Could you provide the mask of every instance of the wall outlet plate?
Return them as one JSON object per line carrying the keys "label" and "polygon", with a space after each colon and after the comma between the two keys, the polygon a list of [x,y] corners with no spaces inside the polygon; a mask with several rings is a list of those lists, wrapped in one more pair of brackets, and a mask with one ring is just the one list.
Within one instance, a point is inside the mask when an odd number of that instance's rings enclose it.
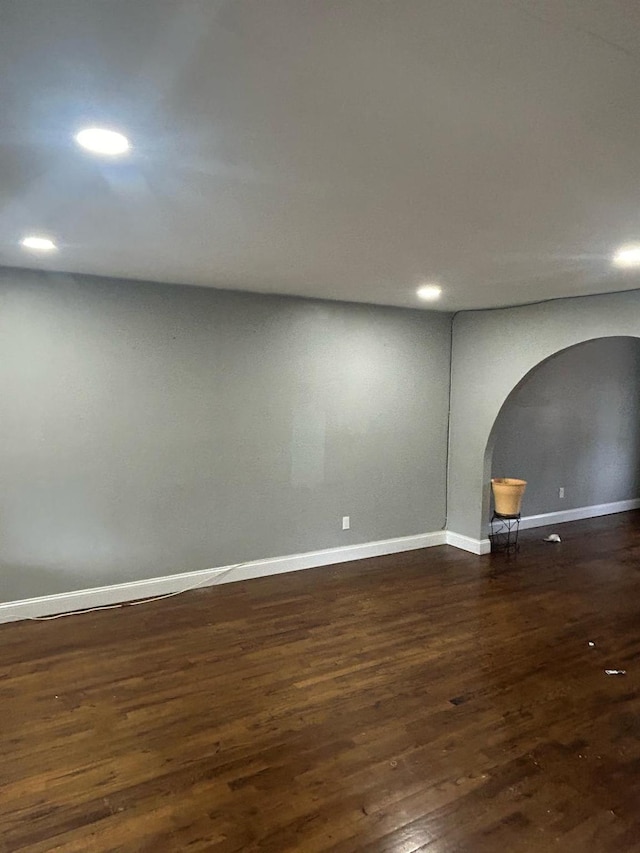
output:
{"label": "wall outlet plate", "polygon": [[342,530],[346,530],[350,529],[350,517],[348,516],[343,516],[342,519]]}

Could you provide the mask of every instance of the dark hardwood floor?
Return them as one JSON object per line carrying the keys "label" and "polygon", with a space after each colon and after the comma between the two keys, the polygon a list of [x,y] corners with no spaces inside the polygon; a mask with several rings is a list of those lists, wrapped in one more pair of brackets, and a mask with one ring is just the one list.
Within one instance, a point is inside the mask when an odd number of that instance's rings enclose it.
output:
{"label": "dark hardwood floor", "polygon": [[[454,851],[640,852],[640,512],[558,526],[562,545],[541,543],[546,528],[524,532],[519,556],[479,558],[444,547],[196,591],[166,601],[45,622],[0,626],[0,851],[60,851],[216,851],[447,853]],[[625,676],[606,676],[605,668],[626,669]]]}

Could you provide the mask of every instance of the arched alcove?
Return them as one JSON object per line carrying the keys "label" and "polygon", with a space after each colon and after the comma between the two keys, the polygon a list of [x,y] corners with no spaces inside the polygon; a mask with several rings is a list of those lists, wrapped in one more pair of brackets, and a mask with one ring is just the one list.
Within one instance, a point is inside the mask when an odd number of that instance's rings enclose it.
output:
{"label": "arched alcove", "polygon": [[491,445],[492,431],[499,412],[511,393],[534,368],[569,347],[599,338],[620,337],[640,337],[640,291],[564,300],[501,310],[461,313],[454,322],[449,456],[448,529],[471,549],[480,552],[487,534],[486,525],[490,505]]}
{"label": "arched alcove", "polygon": [[537,515],[626,502],[637,499],[640,490],[640,339],[628,336],[612,336],[583,342],[561,350],[533,367],[508,394],[493,424],[485,452],[485,465],[493,476],[517,476],[529,481],[523,507],[523,515]]}

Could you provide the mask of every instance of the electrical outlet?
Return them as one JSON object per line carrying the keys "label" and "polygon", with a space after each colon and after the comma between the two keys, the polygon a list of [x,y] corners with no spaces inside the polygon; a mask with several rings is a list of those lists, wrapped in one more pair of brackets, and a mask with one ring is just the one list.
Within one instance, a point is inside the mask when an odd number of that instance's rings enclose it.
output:
{"label": "electrical outlet", "polygon": [[560,487],[559,490],[559,497],[560,499],[564,499],[565,495],[565,489],[564,487]]}
{"label": "electrical outlet", "polygon": [[343,517],[342,518],[342,530],[346,530],[350,529],[350,518],[349,516],[345,516]]}

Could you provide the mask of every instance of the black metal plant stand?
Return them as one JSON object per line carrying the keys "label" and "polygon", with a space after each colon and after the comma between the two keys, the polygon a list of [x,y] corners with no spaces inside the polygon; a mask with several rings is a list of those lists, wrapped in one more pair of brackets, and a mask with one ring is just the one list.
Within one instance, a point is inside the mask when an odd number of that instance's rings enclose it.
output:
{"label": "black metal plant stand", "polygon": [[521,514],[509,515],[504,515],[494,511],[493,515],[490,522],[489,535],[491,546],[491,552],[504,552],[508,553],[517,552],[519,548],[518,540]]}

